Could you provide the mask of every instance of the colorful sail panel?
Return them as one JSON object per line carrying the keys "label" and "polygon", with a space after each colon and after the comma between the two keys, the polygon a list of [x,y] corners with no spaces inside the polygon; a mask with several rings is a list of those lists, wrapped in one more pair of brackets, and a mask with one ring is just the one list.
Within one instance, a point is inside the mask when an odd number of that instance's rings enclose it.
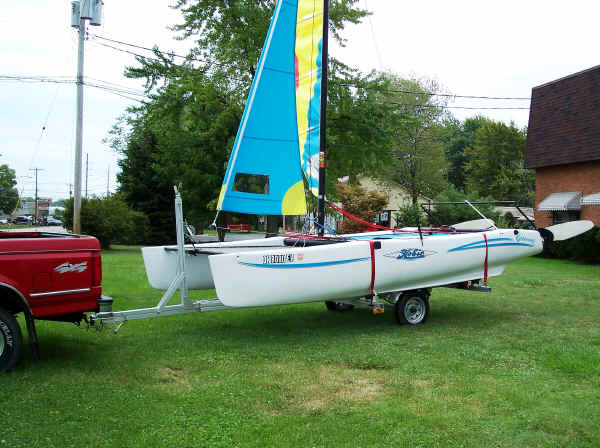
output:
{"label": "colorful sail panel", "polygon": [[218,202],[218,209],[243,213],[267,215],[301,215],[306,213],[306,204],[299,152],[295,83],[296,77],[295,50],[298,0],[277,0],[274,12],[237,135],[227,169]]}
{"label": "colorful sail panel", "polygon": [[310,190],[316,197],[318,194],[319,172],[320,135],[322,46],[323,32],[323,0],[298,0],[298,6],[295,53],[296,57],[296,100],[299,146],[301,165]]}

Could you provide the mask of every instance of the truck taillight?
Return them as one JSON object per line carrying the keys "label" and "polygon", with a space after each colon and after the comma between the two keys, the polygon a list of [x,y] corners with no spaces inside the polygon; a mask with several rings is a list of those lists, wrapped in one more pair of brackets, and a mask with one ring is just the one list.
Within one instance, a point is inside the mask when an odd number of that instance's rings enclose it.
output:
{"label": "truck taillight", "polygon": [[92,255],[92,286],[100,286],[102,279],[102,271],[101,254],[98,252],[94,252]]}

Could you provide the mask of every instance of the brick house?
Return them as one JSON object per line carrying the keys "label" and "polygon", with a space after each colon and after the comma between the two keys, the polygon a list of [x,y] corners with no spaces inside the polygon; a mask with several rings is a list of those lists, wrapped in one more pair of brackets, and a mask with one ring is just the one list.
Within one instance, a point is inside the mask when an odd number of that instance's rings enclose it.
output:
{"label": "brick house", "polygon": [[546,226],[567,221],[586,219],[593,221],[596,226],[600,226],[600,65],[533,88],[531,103],[525,160],[525,168],[536,170],[536,191],[535,210],[536,226]]}

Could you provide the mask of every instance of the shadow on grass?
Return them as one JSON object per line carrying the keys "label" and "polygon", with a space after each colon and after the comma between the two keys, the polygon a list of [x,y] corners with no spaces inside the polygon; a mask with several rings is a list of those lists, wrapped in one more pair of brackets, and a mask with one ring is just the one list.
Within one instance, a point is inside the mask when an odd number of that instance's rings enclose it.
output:
{"label": "shadow on grass", "polygon": [[[397,325],[393,310],[374,317],[368,309],[356,309],[351,312],[328,312],[322,304],[292,305],[228,311],[221,313],[198,314],[128,322],[116,336],[107,328],[102,334],[75,328],[45,328],[40,333],[41,357],[40,368],[101,368],[106,364],[113,365],[148,356],[155,357],[155,361],[168,361],[175,352],[189,352],[191,356],[214,350],[225,357],[242,352],[251,356],[261,356],[271,350],[282,354],[290,350],[307,350],[336,347],[342,349],[345,345],[367,340],[401,341],[406,342],[458,336],[477,340],[498,325],[518,320],[518,313],[488,308],[483,305],[474,306],[458,302],[433,304],[430,318],[424,325]],[[29,349],[25,347],[23,359],[17,369],[28,369],[34,366]]]}

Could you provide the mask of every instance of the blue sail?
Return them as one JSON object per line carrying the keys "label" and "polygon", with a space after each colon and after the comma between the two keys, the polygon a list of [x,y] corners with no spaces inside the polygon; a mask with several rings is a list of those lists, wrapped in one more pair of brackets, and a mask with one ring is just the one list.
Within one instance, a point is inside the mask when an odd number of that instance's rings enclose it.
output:
{"label": "blue sail", "polygon": [[218,210],[265,215],[300,215],[306,213],[306,204],[299,148],[296,102],[296,62],[295,49],[298,0],[278,0],[275,9],[259,61],[257,71],[251,87],[225,176],[218,202]]}

